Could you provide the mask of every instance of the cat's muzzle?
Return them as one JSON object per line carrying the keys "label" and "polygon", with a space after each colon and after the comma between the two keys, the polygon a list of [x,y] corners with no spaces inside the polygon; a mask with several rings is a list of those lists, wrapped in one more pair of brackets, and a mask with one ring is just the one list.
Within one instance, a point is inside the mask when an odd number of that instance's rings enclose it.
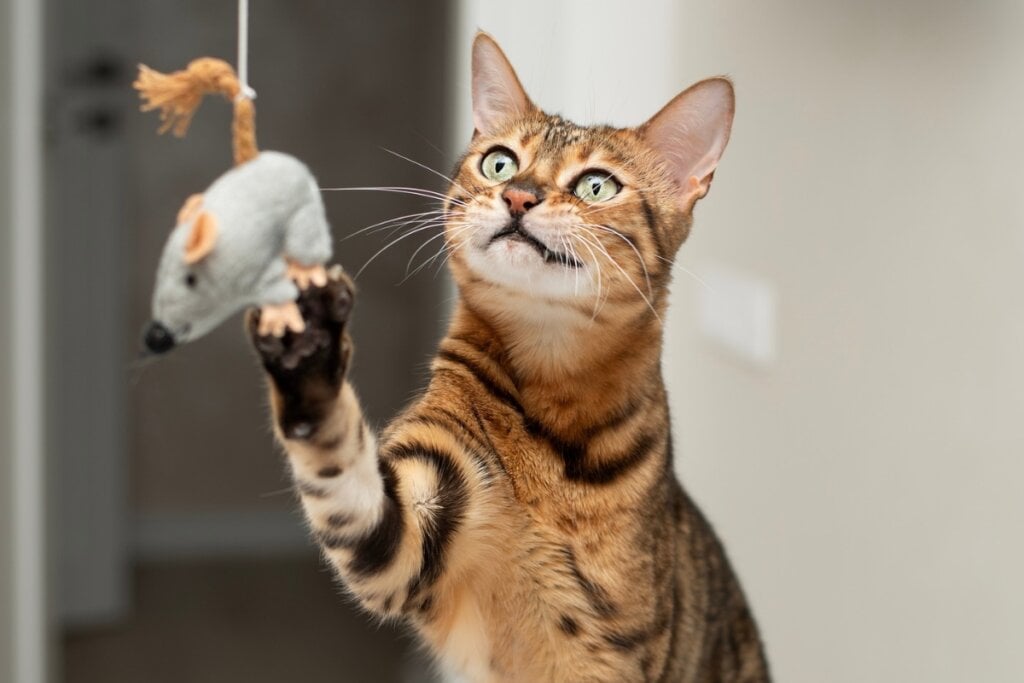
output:
{"label": "cat's muzzle", "polygon": [[582,264],[571,256],[551,249],[538,239],[523,228],[518,216],[514,216],[507,226],[493,235],[488,242],[488,246],[501,239],[513,239],[526,243],[535,249],[542,257],[546,263],[557,263],[570,268],[582,268]]}

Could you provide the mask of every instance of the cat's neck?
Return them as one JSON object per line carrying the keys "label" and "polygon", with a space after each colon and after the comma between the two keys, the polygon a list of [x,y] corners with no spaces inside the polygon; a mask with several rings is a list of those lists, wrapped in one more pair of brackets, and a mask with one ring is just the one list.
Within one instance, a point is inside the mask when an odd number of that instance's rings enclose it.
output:
{"label": "cat's neck", "polygon": [[518,393],[518,398],[527,414],[568,433],[578,429],[585,430],[641,402],[664,399],[660,369],[662,327],[659,317],[640,307],[617,311],[605,310],[596,316],[535,300],[522,306],[510,305],[492,309],[483,301],[461,298],[456,308],[447,337],[472,345],[492,358]]}

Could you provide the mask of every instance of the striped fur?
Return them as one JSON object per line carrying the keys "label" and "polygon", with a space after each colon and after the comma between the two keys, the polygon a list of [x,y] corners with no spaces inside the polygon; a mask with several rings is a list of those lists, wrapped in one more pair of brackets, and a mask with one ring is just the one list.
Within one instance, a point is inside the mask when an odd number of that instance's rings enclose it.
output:
{"label": "striped fur", "polygon": [[[351,349],[345,332],[352,301],[351,284],[336,270],[327,288],[312,288],[301,296],[307,331],[280,339],[255,336],[254,341],[269,374],[275,429],[285,449],[312,532],[347,589],[369,612],[411,623],[445,667],[474,682],[767,681],[768,673],[756,626],[720,543],[674,476],[670,415],[660,369],[662,326],[671,261],[690,228],[693,203],[705,194],[710,175],[686,202],[664,156],[645,137],[645,128],[582,127],[532,108],[519,110],[500,127],[478,132],[455,172],[448,203],[447,242],[460,297],[447,335],[439,347],[428,388],[379,435],[366,424],[355,391],[345,378]],[[570,268],[492,238],[510,215],[502,194],[513,184],[539,193],[531,233],[572,252],[583,267]],[[619,197],[587,207],[570,193],[572,180],[587,167],[611,171],[624,186]],[[480,172],[481,157],[499,145],[519,158],[519,174],[508,183],[489,183]],[[588,250],[572,237],[577,226],[601,223],[617,231],[592,231]],[[525,285],[500,273],[503,258],[514,262],[528,274]]]}

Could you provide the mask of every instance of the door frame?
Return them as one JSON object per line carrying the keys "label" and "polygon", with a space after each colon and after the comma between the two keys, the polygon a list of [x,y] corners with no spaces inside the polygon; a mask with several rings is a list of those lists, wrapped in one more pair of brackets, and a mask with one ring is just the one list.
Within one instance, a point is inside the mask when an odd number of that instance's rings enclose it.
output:
{"label": "door frame", "polygon": [[51,628],[48,613],[50,575],[47,550],[47,527],[46,464],[43,425],[44,385],[44,282],[43,252],[45,233],[42,206],[43,184],[43,80],[44,66],[43,33],[44,9],[37,0],[10,0],[6,34],[0,39],[10,69],[1,83],[10,116],[5,144],[8,153],[0,157],[0,176],[5,183],[9,244],[3,266],[6,287],[4,343],[9,380],[1,385],[3,407],[8,425],[6,450],[10,454],[7,487],[0,495],[10,518],[9,572],[10,608],[1,618],[0,631],[9,633],[9,676],[16,683],[44,683],[50,674]]}

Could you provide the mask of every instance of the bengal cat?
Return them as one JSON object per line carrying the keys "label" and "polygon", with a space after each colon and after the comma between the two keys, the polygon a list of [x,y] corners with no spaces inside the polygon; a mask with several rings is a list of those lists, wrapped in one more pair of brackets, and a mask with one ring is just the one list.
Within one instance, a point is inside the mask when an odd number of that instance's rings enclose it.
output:
{"label": "bengal cat", "polygon": [[768,681],[769,675],[755,622],[718,538],[674,477],[670,419],[660,362],[670,266],[691,225],[693,205],[706,194],[730,133],[734,107],[733,86],[721,77],[700,82],[676,97],[640,128],[582,127],[534,107],[497,43],[480,33],[473,46],[472,82],[475,135],[457,168],[444,204],[445,241],[460,296],[426,390],[379,435],[368,426],[346,374],[353,350],[345,330],[354,300],[351,282],[336,269],[327,288],[310,288],[299,302],[308,326],[301,334],[262,337],[257,334],[258,314],[250,314],[250,331],[269,378],[275,431],[287,454],[313,535],[349,592],[371,613],[411,623],[444,668],[472,682]]}

